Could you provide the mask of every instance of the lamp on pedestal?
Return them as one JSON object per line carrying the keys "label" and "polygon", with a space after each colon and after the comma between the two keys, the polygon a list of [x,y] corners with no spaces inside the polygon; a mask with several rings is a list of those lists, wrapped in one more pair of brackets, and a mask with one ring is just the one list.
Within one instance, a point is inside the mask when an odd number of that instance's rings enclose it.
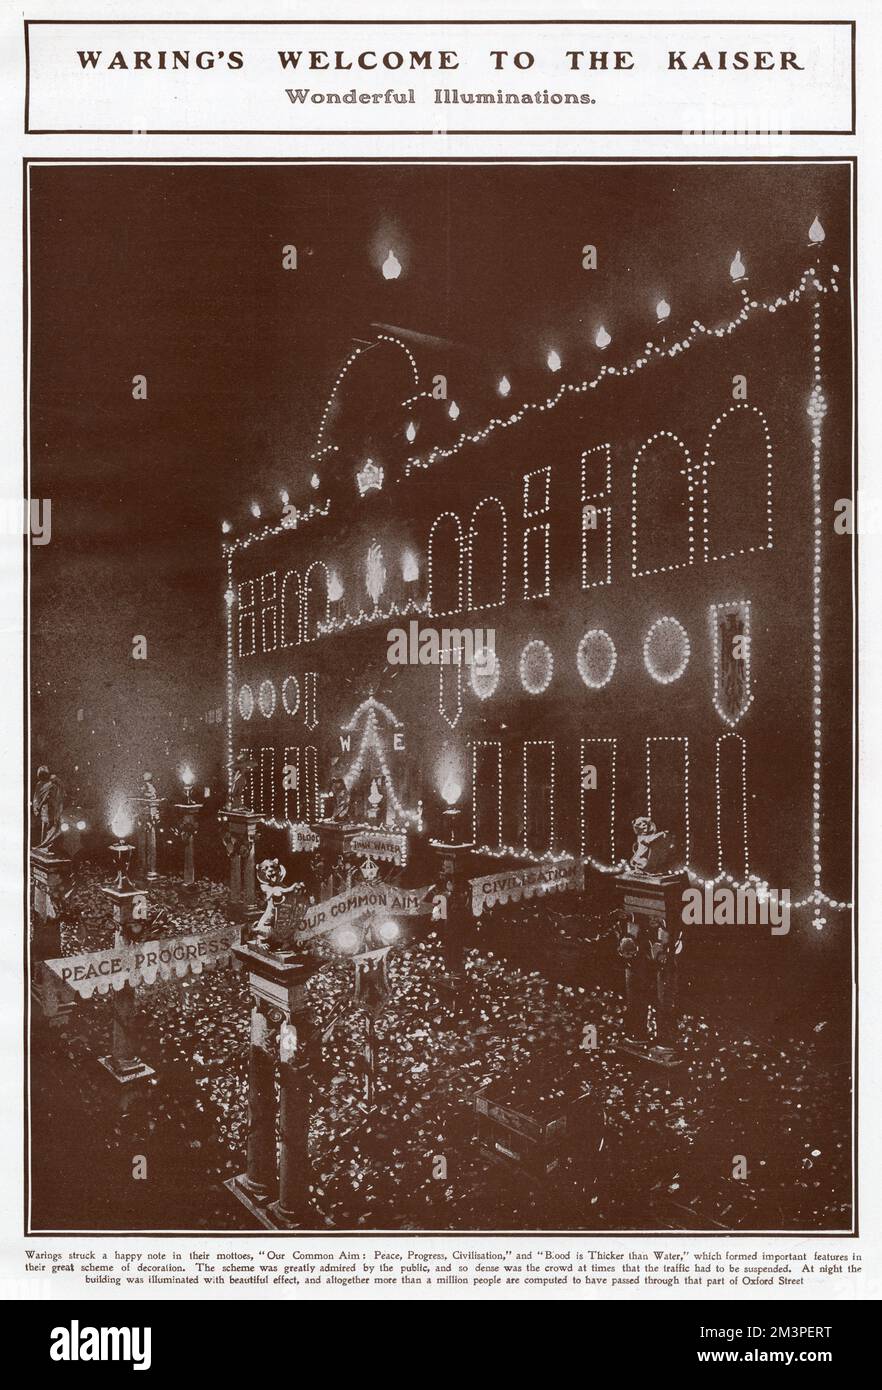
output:
{"label": "lamp on pedestal", "polygon": [[456,1013],[468,984],[464,968],[465,917],[468,911],[469,898],[467,870],[472,844],[459,841],[457,837],[461,811],[457,803],[462,793],[462,784],[451,774],[442,785],[441,796],[448,806],[442,814],[443,838],[429,842],[439,857],[438,885],[441,908],[439,917],[446,974],[439,980],[439,991]]}
{"label": "lamp on pedestal", "polygon": [[183,879],[183,887],[191,889],[195,887],[195,867],[194,844],[198,826],[198,816],[204,804],[193,802],[192,790],[195,780],[195,775],[189,767],[184,767],[181,776],[185,791],[185,801],[175,804],[175,810],[179,813],[180,819],[179,833],[184,846]]}
{"label": "lamp on pedestal", "polygon": [[[116,928],[114,945],[122,958],[129,953],[127,949],[137,942],[146,923],[146,895],[134,885],[129,875],[129,868],[134,847],[127,840],[133,829],[132,819],[121,805],[112,819],[111,828],[117,840],[109,847],[116,858],[116,878],[111,885],[101,886],[100,890],[110,901]],[[111,1053],[98,1060],[115,1081],[126,1084],[152,1077],[156,1072],[138,1056],[137,1025],[134,990],[127,980],[114,992],[114,1003]]]}

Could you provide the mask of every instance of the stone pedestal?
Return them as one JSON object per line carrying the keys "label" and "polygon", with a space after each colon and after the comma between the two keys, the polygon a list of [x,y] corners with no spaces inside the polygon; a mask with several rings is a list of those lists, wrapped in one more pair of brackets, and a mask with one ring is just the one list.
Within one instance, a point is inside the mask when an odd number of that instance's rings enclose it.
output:
{"label": "stone pedestal", "polygon": [[98,1060],[115,1081],[127,1085],[156,1075],[154,1069],[142,1061],[139,1055],[136,1000],[134,991],[127,982],[119,990],[114,992],[114,1007],[111,1052]]}
{"label": "stone pedestal", "polygon": [[184,888],[193,888],[195,884],[195,863],[194,842],[198,827],[198,816],[203,804],[189,801],[183,803],[176,804],[174,808],[180,815],[180,833],[183,844],[183,871],[182,880]]}
{"label": "stone pedestal", "polygon": [[468,845],[453,845],[433,840],[431,844],[438,857],[439,867],[437,891],[446,896],[446,918],[438,922],[438,931],[441,938],[445,970],[438,982],[439,993],[444,1003],[455,1016],[462,1009],[469,997],[470,986],[464,967],[465,940],[470,910],[471,895],[467,875],[472,846]]}
{"label": "stone pedestal", "polygon": [[146,905],[146,896],[143,890],[137,889],[124,877],[119,885],[101,886],[100,890],[110,901],[113,918],[117,928],[126,931],[130,928],[136,919],[134,915],[136,904],[140,903]]}
{"label": "stone pedestal", "polygon": [[[676,1054],[678,960],[683,938],[683,894],[689,883],[687,873],[681,872],[661,875],[623,874],[612,880],[619,906],[619,954],[625,965],[625,1039],[620,1048],[631,1055],[666,1069],[681,1066],[681,1058]],[[650,1035],[649,1020],[650,1006],[655,1017],[655,1031]]]}
{"label": "stone pedestal", "polygon": [[[265,952],[246,945],[233,947],[233,954],[247,971],[252,995],[252,1028],[249,1072],[247,1164],[245,1173],[227,1181],[225,1185],[267,1229],[292,1229],[310,1224],[308,1188],[311,1176],[308,1154],[310,1094],[310,1054],[314,1041],[313,1025],[306,1001],[306,985],[319,966],[317,961],[289,954]],[[278,1069],[280,1103],[277,1140],[276,1111],[276,1065]]]}
{"label": "stone pedestal", "polygon": [[60,900],[71,865],[70,859],[52,849],[38,848],[30,850],[30,865],[32,876],[32,930],[30,953],[32,974],[31,989],[32,1000],[42,1017],[56,1023],[61,1021],[74,1009],[74,1001],[56,978],[42,965],[42,961],[59,958],[62,953],[60,926]]}
{"label": "stone pedestal", "polygon": [[146,797],[131,797],[130,802],[134,808],[137,818],[135,868],[135,876],[140,880],[150,882],[157,880],[160,876],[157,871],[157,843],[156,839],[159,799]]}
{"label": "stone pedestal", "polygon": [[229,848],[230,868],[229,886],[231,915],[237,920],[242,921],[261,914],[261,905],[258,901],[255,868],[257,828],[261,818],[258,813],[248,810],[228,810],[220,812],[220,818],[233,842]]}

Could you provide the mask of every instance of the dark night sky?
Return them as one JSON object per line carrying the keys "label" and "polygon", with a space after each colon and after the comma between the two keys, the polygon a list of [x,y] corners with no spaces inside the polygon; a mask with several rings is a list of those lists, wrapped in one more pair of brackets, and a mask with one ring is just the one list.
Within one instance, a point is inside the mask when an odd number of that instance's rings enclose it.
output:
{"label": "dark night sky", "polygon": [[[155,167],[145,166],[31,169],[32,495],[53,498],[53,543],[33,550],[33,665],[37,680],[50,668],[63,676],[77,699],[101,686],[107,713],[123,711],[132,694],[131,635],[148,636],[150,675],[139,673],[145,698],[176,700],[185,712],[221,703],[223,682],[220,518],[244,524],[252,496],[277,509],[282,486],[295,503],[310,496],[307,458],[334,374],[357,336],[367,336],[373,322],[404,326],[464,345],[468,379],[450,382],[466,425],[478,422],[477,387],[505,371],[517,385],[536,375],[552,342],[573,372],[596,359],[592,335],[601,320],[617,339],[639,344],[662,294],[673,306],[672,321],[719,317],[733,303],[727,265],[740,247],[758,293],[786,284],[817,214],[844,269],[848,266],[847,169],[843,166],[589,167],[373,166]],[[386,282],[377,267],[391,244],[406,266],[400,281]],[[589,274],[581,269],[581,246],[588,241],[598,245],[601,268]],[[287,274],[281,267],[282,246],[297,244],[301,267]],[[148,401],[133,402],[130,381],[137,372],[148,377]]]}

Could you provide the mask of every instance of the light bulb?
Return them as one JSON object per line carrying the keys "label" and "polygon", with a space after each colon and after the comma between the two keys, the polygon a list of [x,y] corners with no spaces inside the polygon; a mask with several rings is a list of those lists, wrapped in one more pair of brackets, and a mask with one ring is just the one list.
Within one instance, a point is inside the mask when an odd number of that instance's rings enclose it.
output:
{"label": "light bulb", "polygon": [[390,249],[384,262],[383,261],[382,271],[384,278],[388,280],[396,279],[400,276],[402,268],[401,264],[392,249]]}

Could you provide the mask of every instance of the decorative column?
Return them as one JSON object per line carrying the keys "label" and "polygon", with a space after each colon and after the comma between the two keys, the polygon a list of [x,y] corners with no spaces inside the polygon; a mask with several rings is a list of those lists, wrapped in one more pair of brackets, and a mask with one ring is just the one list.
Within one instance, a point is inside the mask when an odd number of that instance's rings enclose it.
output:
{"label": "decorative column", "polygon": [[234,918],[241,921],[260,913],[261,907],[258,901],[255,868],[256,840],[257,828],[261,818],[259,813],[249,810],[228,810],[221,811],[219,819],[227,826],[225,841],[230,861],[230,910]]}
{"label": "decorative column", "polygon": [[156,827],[158,818],[158,803],[156,799],[148,797],[132,797],[131,802],[136,809],[137,819],[135,873],[137,880],[152,882],[160,878],[157,869]]}
{"label": "decorative column", "polygon": [[[111,1052],[98,1060],[117,1082],[127,1084],[156,1075],[154,1069],[142,1061],[138,1053],[136,1000],[133,987],[127,981],[114,992]],[[139,938],[145,922],[146,896],[131,883],[127,870],[133,847],[122,839],[110,847],[117,857],[118,867],[117,877],[113,885],[100,887],[100,891],[109,899],[116,928],[114,947],[123,955],[129,954]]]}
{"label": "decorative column", "polygon": [[[266,950],[249,945],[233,946],[233,955],[247,969],[252,998],[252,1039],[249,1072],[247,1171],[224,1184],[266,1229],[279,1230],[301,1227],[309,1223],[308,1189],[311,1177],[308,1150],[312,1045],[315,1034],[305,991],[309,979],[321,967],[319,962],[292,952]],[[277,1150],[275,1084],[277,1062],[280,1098]]]}
{"label": "decorative column", "polygon": [[[687,872],[645,874],[632,870],[613,878],[613,885],[620,905],[615,915],[615,927],[619,936],[618,953],[625,964],[625,1038],[620,1050],[668,1069],[678,1067],[682,1062],[676,1052],[678,959],[683,943],[683,894],[689,883]],[[654,1035],[649,1030],[649,1007],[654,1013],[655,1026]]]}
{"label": "decorative column", "polygon": [[445,973],[438,982],[439,992],[455,1014],[464,1001],[468,988],[468,980],[464,968],[465,934],[470,905],[470,887],[466,872],[471,846],[446,844],[439,841],[431,841],[432,848],[436,850],[439,860],[438,892],[444,900],[444,915],[439,924],[445,967]]}
{"label": "decorative column", "polygon": [[311,1171],[308,1150],[311,1079],[311,1053],[314,1042],[311,1020],[303,1009],[288,1021],[283,1021],[280,1030],[279,1198],[273,1210],[280,1226],[307,1225],[309,1216],[308,1179]]}
{"label": "decorative column", "polygon": [[263,1204],[273,1199],[276,1181],[276,1137],[274,1039],[275,1028],[262,1001],[255,1000],[252,1006],[248,1082],[248,1130],[246,1172],[235,1180],[256,1202]]}
{"label": "decorative column", "polygon": [[[154,1076],[156,1071],[139,1057],[138,1024],[135,991],[129,983],[125,982],[120,989],[114,991],[111,1052],[98,1060],[117,1082],[127,1084]],[[116,934],[115,945],[122,952],[130,950],[132,943],[122,932]]]}
{"label": "decorative column", "polygon": [[204,803],[195,803],[190,798],[189,785],[187,789],[188,798],[187,802],[176,804],[174,808],[180,815],[179,833],[183,843],[183,884],[184,888],[193,888],[195,884],[195,865],[194,842],[198,827],[198,815]]}

